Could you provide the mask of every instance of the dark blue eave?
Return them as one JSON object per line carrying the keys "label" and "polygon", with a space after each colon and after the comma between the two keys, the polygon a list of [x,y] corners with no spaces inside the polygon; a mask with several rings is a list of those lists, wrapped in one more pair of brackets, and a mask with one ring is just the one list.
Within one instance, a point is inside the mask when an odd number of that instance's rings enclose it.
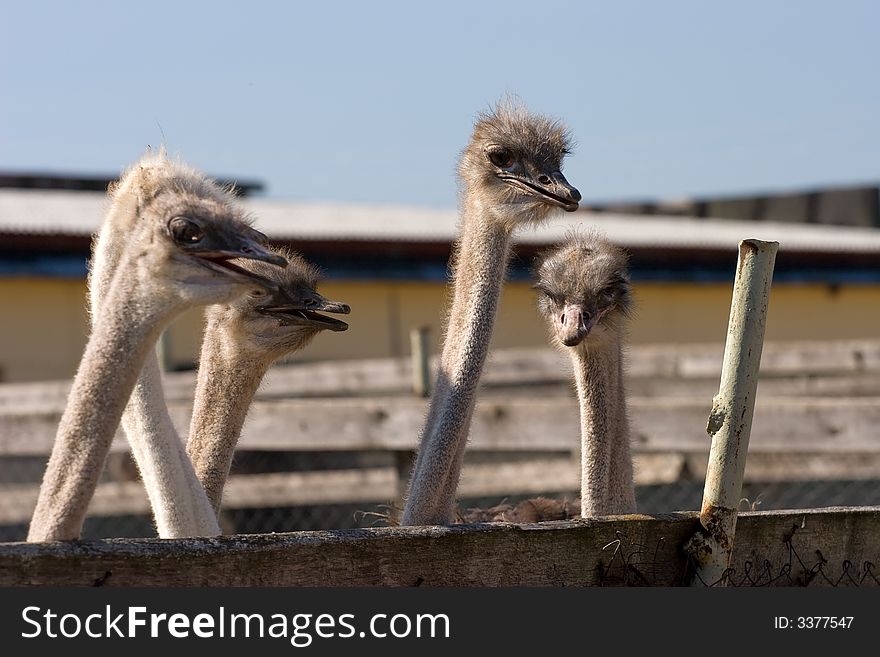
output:
{"label": "dark blue eave", "polygon": [[[323,272],[323,281],[358,281],[381,280],[442,282],[448,280],[448,265],[444,262],[381,258],[311,258]],[[81,256],[68,254],[19,256],[5,254],[0,256],[0,278],[41,277],[67,279],[85,279],[88,271],[87,260]],[[774,281],[779,283],[880,284],[880,264],[877,268],[859,267],[777,267],[774,273]],[[637,282],[680,282],[703,283],[733,282],[734,267],[705,267],[695,266],[669,267],[645,267],[636,265],[631,269],[632,279]],[[531,275],[529,267],[521,263],[514,262],[509,269],[508,280],[529,282]]]}
{"label": "dark blue eave", "polygon": [[78,255],[64,255],[29,255],[25,256],[5,255],[0,256],[0,277],[43,277],[73,279],[84,279],[88,272],[87,260]]}

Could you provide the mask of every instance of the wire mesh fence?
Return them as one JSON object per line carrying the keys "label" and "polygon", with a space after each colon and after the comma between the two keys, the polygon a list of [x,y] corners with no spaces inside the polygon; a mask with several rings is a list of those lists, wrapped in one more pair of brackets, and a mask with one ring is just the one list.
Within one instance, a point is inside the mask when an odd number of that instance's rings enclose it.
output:
{"label": "wire mesh fence", "polygon": [[681,586],[693,583],[707,587],[806,587],[810,586],[837,587],[880,587],[880,568],[871,560],[854,561],[849,559],[835,560],[826,558],[822,550],[814,545],[815,537],[804,535],[795,524],[782,537],[783,551],[773,559],[752,555],[744,556],[734,554],[730,565],[716,581],[705,581],[700,575],[693,558],[686,558],[679,569],[670,576],[660,555],[663,536],[650,546],[631,540],[625,532],[618,532],[616,540],[610,542],[602,548],[610,554],[599,570],[598,577],[600,586]]}
{"label": "wire mesh fence", "polygon": [[[394,524],[395,501],[387,499],[346,503],[233,508],[222,511],[221,525],[225,533],[262,533],[356,528]],[[791,481],[745,482],[741,509],[763,510],[880,505],[880,479],[835,479]],[[702,481],[692,480],[640,486],[636,489],[639,512],[649,514],[699,510],[703,491]],[[145,513],[106,515],[88,515],[83,532],[83,539],[118,537],[149,537],[157,535],[150,514]],[[3,493],[19,486],[23,477],[32,484],[38,483],[42,472],[42,464],[19,458],[16,467],[0,467],[0,517],[9,515],[9,506],[18,498]],[[354,455],[343,455],[340,461],[324,454],[312,459],[302,454],[293,454],[283,459],[276,454],[266,460],[266,468],[308,468],[331,470],[331,465],[338,467],[340,462],[352,465],[358,462]],[[537,494],[519,494],[461,498],[459,504],[462,509],[494,507],[500,503],[514,504]],[[0,523],[0,542],[19,541],[26,537],[30,509],[16,509],[19,521]],[[537,495],[575,501],[579,493],[573,490],[547,490]],[[251,461],[243,468],[252,473],[258,465]],[[378,455],[368,455],[367,462],[382,461]]]}

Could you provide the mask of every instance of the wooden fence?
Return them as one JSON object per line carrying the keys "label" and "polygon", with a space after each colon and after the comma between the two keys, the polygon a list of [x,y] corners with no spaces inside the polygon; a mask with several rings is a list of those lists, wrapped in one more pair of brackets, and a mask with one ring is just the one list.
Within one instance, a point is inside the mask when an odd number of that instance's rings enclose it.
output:
{"label": "wooden fence", "polygon": [[[223,503],[226,509],[344,503],[389,502],[399,498],[423,420],[426,400],[406,394],[413,382],[409,359],[291,365],[272,369],[250,413],[238,448],[242,450],[388,452],[395,456],[383,467],[232,476]],[[762,359],[760,387],[746,477],[750,481],[880,478],[880,341],[766,343]],[[460,491],[462,497],[502,496],[579,489],[578,466],[573,462],[579,445],[578,409],[570,387],[568,360],[550,349],[521,349],[493,352],[483,380],[484,388],[475,412],[468,454],[532,454],[528,461],[465,464]],[[671,483],[705,473],[710,440],[704,427],[719,380],[721,345],[633,347],[628,378],[637,484]],[[0,385],[0,457],[45,457],[50,452],[67,393],[67,382]],[[119,480],[99,484],[90,515],[147,514],[150,508],[140,482]],[[37,494],[37,482],[0,484],[0,524],[24,523],[29,519]],[[187,432],[194,379],[192,373],[174,373],[165,378],[172,415],[183,436]],[[118,457],[129,450],[121,432],[111,448]]]}
{"label": "wooden fence", "polygon": [[[654,516],[637,515],[519,525],[500,523],[446,527],[386,528],[172,540],[147,539],[45,544],[0,543],[0,586],[500,586],[679,585],[689,580],[689,557],[684,546],[700,525],[696,512]],[[725,584],[742,586],[880,586],[880,507],[742,513],[739,517],[731,570],[724,574]]]}
{"label": "wooden fence", "polygon": [[[40,585],[193,586],[495,586],[670,585],[686,583],[692,575],[685,545],[700,526],[696,512],[653,516],[639,515],[522,525],[495,524],[418,528],[383,528],[174,540],[142,539],[35,545],[19,543],[0,544],[0,586]],[[398,496],[423,418],[425,401],[408,394],[413,376],[408,359],[344,363],[297,365],[273,369],[252,410],[239,447],[246,450],[388,452],[397,466],[234,476],[228,481],[226,508],[384,501]],[[880,341],[845,342],[765,345],[746,479],[880,477]],[[466,464],[460,490],[462,497],[577,489],[578,420],[565,358],[549,350],[506,350],[492,355],[475,415],[469,453],[488,455],[531,453],[531,460]],[[879,585],[880,507],[741,513],[738,519],[732,567],[722,578],[728,585]],[[631,350],[629,374],[637,483],[674,481],[686,474],[701,479],[710,443],[704,427],[718,381],[722,348],[716,344],[670,348],[642,347]],[[0,459],[46,456],[67,394],[67,383],[0,385]],[[91,515],[148,514],[149,507],[139,481],[102,482],[90,509]],[[27,522],[37,491],[36,483],[5,485],[0,491],[0,523]],[[170,374],[166,385],[174,420],[185,433],[194,382],[191,374]],[[128,450],[120,435],[112,448],[117,457]]]}

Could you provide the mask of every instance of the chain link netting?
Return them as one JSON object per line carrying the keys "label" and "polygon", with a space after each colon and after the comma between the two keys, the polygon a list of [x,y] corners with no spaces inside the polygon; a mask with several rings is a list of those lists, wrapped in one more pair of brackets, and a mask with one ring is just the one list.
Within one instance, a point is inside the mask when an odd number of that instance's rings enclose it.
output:
{"label": "chain link netting", "polygon": [[[278,506],[249,506],[223,509],[220,523],[225,533],[260,533],[353,528],[375,526],[392,523],[397,511],[397,503],[389,498],[356,502]],[[880,479],[806,479],[795,481],[745,481],[742,493],[741,509],[764,510],[880,505]],[[341,469],[386,467],[392,462],[391,455],[380,453],[266,453],[254,452],[236,460],[235,475],[281,472],[333,472]],[[25,539],[31,507],[21,506],[33,503],[30,497],[15,492],[26,487],[33,494],[42,476],[45,461],[35,458],[9,457],[0,461],[0,519],[0,541],[19,541]],[[648,514],[700,510],[704,482],[695,478],[683,481],[637,486],[638,511]],[[82,538],[89,539],[115,537],[148,537],[156,535],[152,520],[146,509],[141,513],[118,515],[88,515]],[[521,494],[511,489],[511,494],[461,498],[461,509],[479,508],[486,509],[502,503],[512,504],[538,495],[575,501],[579,493],[574,490],[549,490],[538,493]],[[135,468],[127,457],[109,463],[102,481],[128,478],[130,486],[139,486]]]}

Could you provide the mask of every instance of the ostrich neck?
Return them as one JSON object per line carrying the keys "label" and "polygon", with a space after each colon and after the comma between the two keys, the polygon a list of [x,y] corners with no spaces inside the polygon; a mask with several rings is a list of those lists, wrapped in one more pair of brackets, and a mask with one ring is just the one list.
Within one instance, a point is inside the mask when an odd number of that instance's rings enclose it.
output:
{"label": "ostrich neck", "polygon": [[203,342],[187,451],[192,461],[195,471],[215,512],[219,512],[224,485],[230,469],[235,447],[252,400],[272,360],[237,349],[235,340],[225,334],[221,327],[209,323]]}
{"label": "ostrich neck", "polygon": [[172,421],[165,401],[159,364],[155,350],[150,350],[122,418],[122,423],[149,498],[160,538],[173,538],[220,535],[220,530],[216,515],[196,475],[183,443]]}
{"label": "ostrich neck", "polygon": [[510,249],[511,230],[473,200],[465,209],[454,274],[453,298],[436,382],[420,444],[420,451],[414,467],[409,493],[402,524],[448,524],[452,514],[457,486],[479,379],[487,354]]}
{"label": "ostrich neck", "polygon": [[599,340],[571,350],[581,417],[581,453],[582,473],[581,496],[582,516],[634,512],[635,508],[625,392],[623,382],[622,349],[618,336],[605,336]]}
{"label": "ostrich neck", "polygon": [[[98,479],[125,406],[146,357],[162,330],[182,308],[172,300],[159,298],[137,274],[115,277],[100,312],[95,315],[91,334],[70,391],[67,405],[60,421],[53,449],[41,487],[28,538],[32,542],[75,539],[79,537],[87,507],[96,487]],[[137,271],[130,262],[128,270]]]}
{"label": "ostrich neck", "polygon": [[[122,417],[122,425],[149,498],[159,536],[163,538],[216,535],[220,533],[216,517],[195,474],[182,442],[170,417],[164,395],[158,359],[154,351],[150,349]],[[138,216],[136,195],[129,192],[118,195],[107,215],[104,227],[95,241],[89,276],[89,292],[92,317],[98,316],[118,265],[128,232]]]}
{"label": "ostrich neck", "polygon": [[[440,378],[446,378],[451,388],[450,392],[460,392],[465,397],[472,399],[487,355],[510,250],[510,232],[503,227],[489,223],[476,221],[464,226],[455,269],[454,290],[444,344],[440,358]],[[431,404],[432,409],[445,407],[445,399],[436,395]]]}

